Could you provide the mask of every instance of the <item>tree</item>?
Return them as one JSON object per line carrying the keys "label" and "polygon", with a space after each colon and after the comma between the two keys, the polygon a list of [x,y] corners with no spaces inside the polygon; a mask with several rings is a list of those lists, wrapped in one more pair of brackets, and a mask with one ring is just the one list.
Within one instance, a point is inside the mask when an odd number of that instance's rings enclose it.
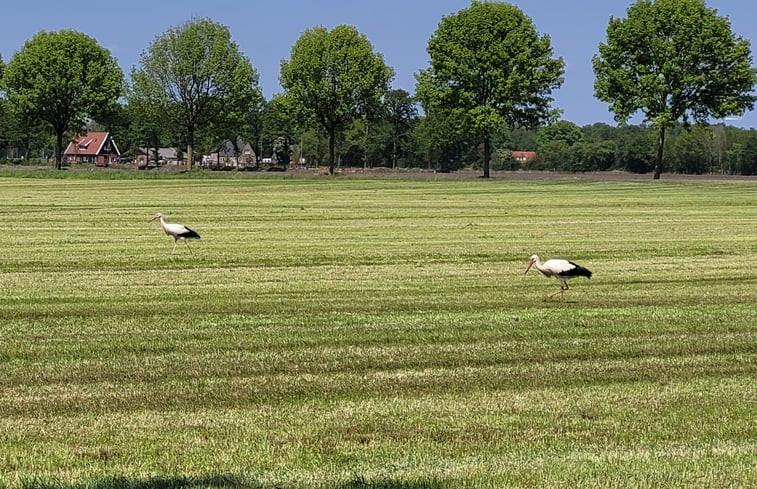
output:
{"label": "tree", "polygon": [[264,104],[261,117],[262,125],[260,136],[262,147],[262,154],[276,155],[275,148],[277,144],[281,147],[284,141],[287,147],[291,146],[296,139],[294,119],[292,115],[293,110],[287,97],[281,94],[275,94],[272,99]]}
{"label": "tree", "polygon": [[537,154],[537,158],[527,166],[533,169],[537,169],[554,171],[571,168],[570,162],[572,157],[571,148],[564,140],[557,139],[546,142],[540,146]]}
{"label": "tree", "polygon": [[537,147],[536,138],[537,131],[521,128],[514,128],[510,130],[508,137],[509,143],[509,149],[513,150],[528,151],[536,151]]}
{"label": "tree", "polygon": [[9,102],[18,116],[30,125],[36,120],[42,120],[50,127],[55,135],[55,163],[57,170],[62,167],[64,134],[69,131],[77,133],[81,130],[87,117],[94,118],[110,111],[123,91],[123,75],[116,61],[105,48],[99,46],[95,40],[79,32],[68,30],[56,32],[39,32],[16,53],[5,68],[2,80]]}
{"label": "tree", "polygon": [[616,163],[618,152],[617,144],[613,141],[592,142],[578,141],[570,147],[571,157],[568,164],[563,168],[572,172],[594,171],[604,171],[609,169]]}
{"label": "tree", "polygon": [[413,120],[418,116],[418,111],[415,105],[415,101],[407,91],[400,89],[388,91],[384,100],[384,104],[387,114],[387,119],[391,127],[392,150],[391,155],[392,168],[396,168],[401,143],[411,128]]}
{"label": "tree", "polygon": [[299,155],[306,160],[308,166],[316,167],[320,167],[327,157],[328,142],[327,137],[323,132],[321,126],[315,124],[308,127],[300,133]]}
{"label": "tree", "polygon": [[259,75],[233,41],[227,27],[207,19],[193,19],[178,27],[172,28],[156,38],[140,58],[140,68],[132,71],[132,96],[155,108],[162,122],[170,124],[179,130],[181,139],[187,144],[188,169],[192,167],[194,156],[193,150],[198,132],[221,126],[225,132],[231,124],[244,125],[249,119],[250,112],[256,110],[263,97],[258,86]]}
{"label": "tree", "polygon": [[692,174],[702,174],[710,171],[714,159],[711,148],[714,134],[711,128],[701,125],[696,125],[690,130],[681,132],[678,136],[674,138],[672,150],[672,161],[673,165],[672,169],[674,172]]}
{"label": "tree", "polygon": [[281,61],[280,82],[293,105],[299,108],[301,118],[318,123],[329,136],[329,172],[333,174],[335,163],[335,149],[337,136],[357,118],[366,117],[375,112],[393,77],[393,70],[386,66],[381,55],[374,52],[370,41],[352,26],[340,25],[329,31],[321,26],[306,30],[296,42],[291,51],[290,59]]}
{"label": "tree", "polygon": [[6,104],[1,91],[4,66],[1,53],[0,55],[0,158],[4,158],[7,157],[7,148],[10,137],[10,126],[11,126],[9,110],[6,108]]}
{"label": "tree", "polygon": [[707,8],[703,0],[640,0],[628,8],[625,20],[611,18],[607,30],[607,42],[599,44],[599,53],[592,58],[595,75],[595,96],[608,104],[617,122],[624,123],[639,110],[657,132],[657,149],[653,178],[658,179],[662,170],[666,131],[681,119],[686,125],[690,119],[703,123],[710,117],[721,118],[730,115],[740,115],[753,108],[755,97],[752,92],[757,76],[751,65],[750,45],[748,41],[733,34],[728,19],[717,15],[716,10]]}
{"label": "tree", "polygon": [[162,141],[169,128],[165,127],[165,124],[161,124],[160,118],[157,107],[145,99],[135,95],[132,91],[127,95],[128,103],[126,107],[127,112],[131,121],[129,129],[129,139],[136,143],[136,147],[130,148],[126,148],[127,151],[132,150],[136,153],[140,147],[144,147],[147,151],[147,159],[146,164],[149,165],[150,156],[152,155],[152,159],[157,167],[158,163],[158,151],[161,146]]}
{"label": "tree", "polygon": [[542,146],[552,141],[564,141],[568,146],[572,146],[578,142],[583,141],[583,133],[579,127],[573,122],[562,120],[541,128],[537,132],[536,141],[539,152]]}
{"label": "tree", "polygon": [[418,94],[432,110],[449,109],[466,129],[480,139],[483,144],[483,177],[488,178],[492,151],[491,144],[492,138],[505,125],[509,127],[535,127],[556,117],[556,112],[551,109],[552,91],[561,85],[564,64],[561,58],[553,59],[550,38],[537,33],[531,20],[517,6],[496,2],[474,1],[470,7],[443,19],[429,41],[427,50],[430,56],[430,67],[418,73]]}
{"label": "tree", "polygon": [[739,172],[744,175],[757,175],[757,132],[751,130],[746,143],[745,152],[745,157],[740,166]]}
{"label": "tree", "polygon": [[625,126],[619,129],[618,138],[619,142],[620,162],[622,167],[631,172],[638,173],[646,173],[653,169],[650,165],[654,158],[656,144],[652,133],[647,126]]}
{"label": "tree", "polygon": [[581,128],[584,141],[591,143],[595,143],[610,140],[615,140],[620,129],[612,125],[600,122],[584,126]]}

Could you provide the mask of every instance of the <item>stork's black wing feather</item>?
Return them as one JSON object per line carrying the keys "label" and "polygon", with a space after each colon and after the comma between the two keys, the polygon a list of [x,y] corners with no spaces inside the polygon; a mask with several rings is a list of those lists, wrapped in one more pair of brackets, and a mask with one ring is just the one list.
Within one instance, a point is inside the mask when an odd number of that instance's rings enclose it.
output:
{"label": "stork's black wing feather", "polygon": [[178,237],[185,238],[191,238],[200,239],[200,235],[196,232],[185,226],[186,231],[182,233],[179,234]]}
{"label": "stork's black wing feather", "polygon": [[592,276],[592,272],[589,270],[571,261],[568,262],[572,265],[572,268],[560,274],[561,275],[569,277],[583,276],[589,278]]}

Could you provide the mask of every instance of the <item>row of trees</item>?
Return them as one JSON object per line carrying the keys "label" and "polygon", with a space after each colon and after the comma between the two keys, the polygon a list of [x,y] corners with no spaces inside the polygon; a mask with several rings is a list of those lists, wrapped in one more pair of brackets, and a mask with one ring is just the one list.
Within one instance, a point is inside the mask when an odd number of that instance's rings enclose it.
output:
{"label": "row of trees", "polygon": [[[507,150],[502,150],[498,155],[497,168],[507,169],[518,168],[575,172],[621,170],[637,173],[655,172],[658,136],[658,130],[652,126],[641,126],[629,125],[616,127],[601,123],[580,127],[568,121],[559,121],[536,131],[516,131],[506,136],[506,142],[503,146],[516,146],[537,152],[537,158],[521,166],[511,158]],[[685,127],[681,124],[676,124],[669,131],[666,139],[662,164],[663,170],[677,173],[700,174],[710,173],[725,174],[757,175],[757,130],[747,130],[722,124]]]}
{"label": "row of trees", "polygon": [[[63,142],[89,125],[107,128],[127,147],[177,145],[185,146],[190,167],[195,160],[195,149],[206,151],[224,140],[251,139],[261,154],[275,152],[284,157],[295,151],[316,162],[326,161],[332,173],[341,158],[350,163],[435,167],[445,171],[473,163],[488,177],[492,164],[504,167],[512,164],[506,149],[537,149],[540,155],[530,166],[571,170],[625,168],[635,171],[653,170],[657,179],[665,165],[680,171],[705,171],[715,164],[730,171],[751,172],[752,140],[723,127],[705,128],[706,121],[751,110],[756,99],[752,90],[757,81],[748,41],[732,34],[728,20],[720,17],[701,0],[640,0],[629,7],[626,19],[610,19],[606,38],[594,60],[596,97],[609,103],[621,128],[598,125],[582,129],[560,119],[551,94],[563,84],[564,60],[554,57],[549,36],[538,34],[531,20],[512,4],[473,1],[470,7],[443,18],[428,44],[431,65],[417,73],[416,94],[388,89],[394,73],[366,37],[351,26],[307,29],[292,47],[290,58],[281,62],[280,81],[284,91],[266,102],[259,87],[257,71],[231,38],[228,28],[207,19],[193,19],[162,34],[143,52],[127,83],[111,54],[86,35],[75,31],[39,32],[4,66],[0,59],[0,138],[30,147],[44,139],[44,132],[53,133],[55,165],[60,169]],[[647,122],[636,128],[623,126],[629,117],[640,112]],[[701,164],[690,162],[702,156],[690,148],[713,148]],[[700,124],[688,133],[690,122]],[[651,155],[649,133],[654,134]]]}

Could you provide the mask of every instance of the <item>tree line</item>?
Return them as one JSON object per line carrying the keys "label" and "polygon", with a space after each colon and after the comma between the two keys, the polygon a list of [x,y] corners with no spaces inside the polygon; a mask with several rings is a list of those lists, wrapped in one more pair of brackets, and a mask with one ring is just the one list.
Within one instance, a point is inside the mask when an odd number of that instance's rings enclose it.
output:
{"label": "tree line", "polygon": [[[531,20],[514,4],[473,1],[469,7],[443,18],[428,42],[429,66],[416,73],[416,93],[390,88],[394,73],[364,35],[353,26],[315,27],[304,31],[279,69],[282,92],[265,101],[256,69],[232,39],[228,28],[209,19],[192,19],[159,35],[145,50],[127,80],[110,53],[85,34],[69,30],[36,33],[6,64],[0,58],[0,153],[47,158],[51,151],[57,168],[62,167],[64,143],[88,129],[109,130],[127,155],[142,147],[181,147],[189,166],[226,140],[251,142],[259,156],[275,155],[279,161],[306,159],[310,165],[326,165],[332,174],[338,166],[417,167],[448,171],[474,166],[487,178],[491,170],[524,168],[569,171],[622,170],[653,173],[657,179],[663,170],[688,173],[757,173],[757,133],[707,121],[740,115],[754,107],[757,73],[753,67],[749,42],[732,33],[728,19],[721,17],[702,0],[639,0],[628,7],[626,18],[610,19],[606,36],[593,59],[596,98],[608,103],[619,125],[596,124],[582,127],[561,119],[551,94],[563,84],[564,61],[554,55],[549,36],[539,34]],[[537,156],[525,162],[514,159],[512,150],[536,151]],[[626,125],[636,113],[645,117],[641,125]]]}

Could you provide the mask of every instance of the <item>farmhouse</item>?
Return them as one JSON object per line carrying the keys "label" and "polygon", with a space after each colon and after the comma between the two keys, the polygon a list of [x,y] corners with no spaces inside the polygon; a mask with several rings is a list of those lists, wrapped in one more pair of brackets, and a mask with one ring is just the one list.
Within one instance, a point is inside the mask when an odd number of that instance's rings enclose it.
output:
{"label": "farmhouse", "polygon": [[210,156],[203,158],[203,166],[227,167],[244,168],[248,166],[254,166],[256,163],[257,156],[251,144],[240,139],[238,139],[235,145],[231,140],[226,140],[215,151],[211,152]]}
{"label": "farmhouse", "polygon": [[[179,158],[181,155],[177,147],[163,147],[157,149],[157,166],[168,165],[186,164],[186,157]],[[146,148],[140,147],[137,152],[135,160],[138,166],[143,167],[155,163],[155,148]]]}
{"label": "farmhouse", "polygon": [[117,146],[108,132],[88,132],[86,135],[79,136],[70,143],[64,152],[64,156],[67,162],[72,163],[93,163],[99,166],[106,166],[109,164],[117,162],[120,156],[120,152]]}
{"label": "farmhouse", "polygon": [[523,163],[531,160],[536,157],[536,152],[530,151],[511,151],[513,158],[517,161]]}

